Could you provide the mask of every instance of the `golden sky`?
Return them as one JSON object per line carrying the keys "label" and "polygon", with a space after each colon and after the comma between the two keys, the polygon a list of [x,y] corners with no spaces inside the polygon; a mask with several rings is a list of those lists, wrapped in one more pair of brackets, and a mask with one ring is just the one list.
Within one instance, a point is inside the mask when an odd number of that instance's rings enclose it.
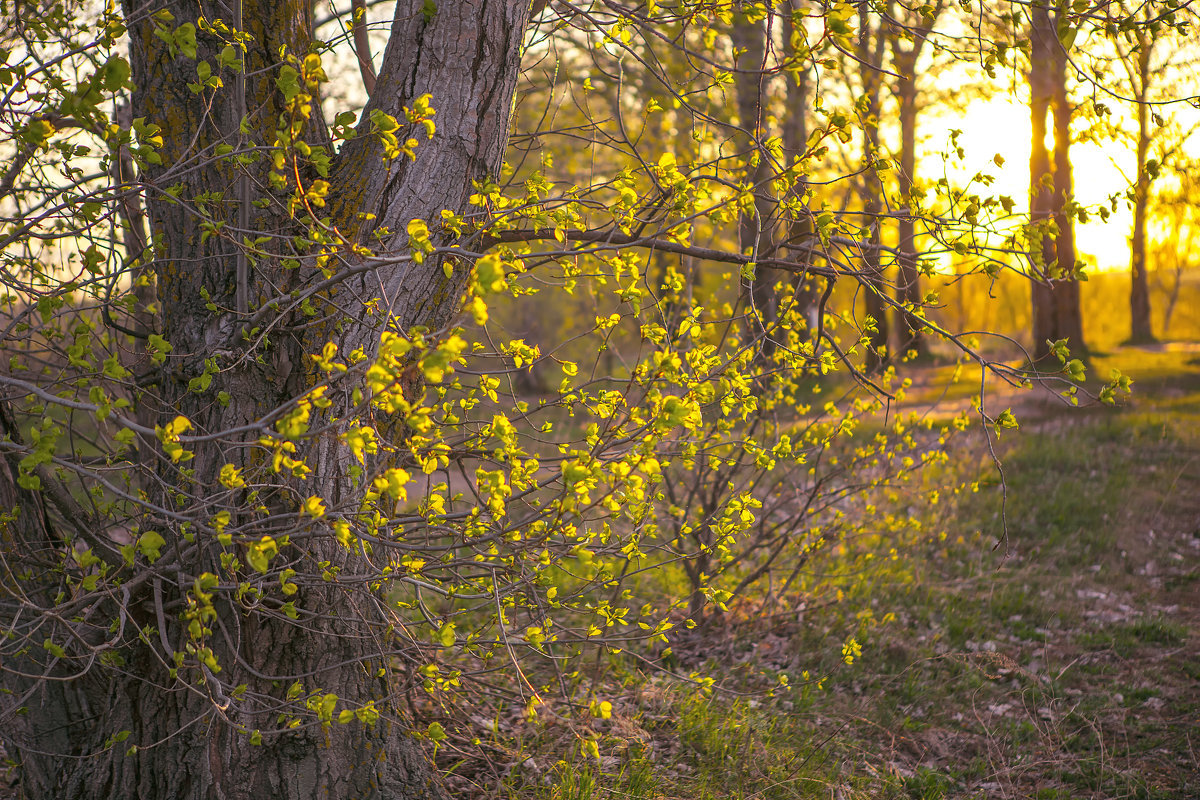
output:
{"label": "golden sky", "polygon": [[[1030,115],[1028,106],[1008,96],[975,100],[962,117],[948,119],[936,127],[931,121],[922,132],[926,141],[927,163],[938,164],[938,152],[946,149],[948,129],[955,126],[963,131],[960,141],[966,152],[966,162],[951,174],[962,181],[981,171],[995,176],[994,192],[1010,196],[1017,201],[1017,208],[1027,213],[1029,188]],[[1075,143],[1071,149],[1075,195],[1080,202],[1089,205],[1106,203],[1112,194],[1125,191],[1135,171],[1135,154],[1120,143],[1110,141],[1101,145],[1093,142]],[[1077,245],[1082,257],[1100,271],[1125,270],[1129,269],[1129,241],[1133,213],[1122,200],[1107,223],[1095,216],[1086,224],[1076,226]],[[1189,117],[1200,116],[1193,108],[1183,106],[1173,109],[1174,113]],[[992,160],[997,153],[1005,159],[1003,167],[997,167]],[[1191,149],[1195,150],[1196,140],[1193,136]]]}

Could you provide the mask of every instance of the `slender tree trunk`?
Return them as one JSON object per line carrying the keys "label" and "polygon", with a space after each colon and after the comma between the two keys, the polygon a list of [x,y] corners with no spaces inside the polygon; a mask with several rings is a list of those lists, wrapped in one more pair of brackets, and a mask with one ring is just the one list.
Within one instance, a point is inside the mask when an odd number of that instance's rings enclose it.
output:
{"label": "slender tree trunk", "polygon": [[[905,78],[901,72],[903,82],[899,93],[901,136],[900,169],[898,177],[901,200],[907,205],[901,212],[898,222],[899,280],[897,287],[897,301],[912,307],[919,307],[922,301],[915,243],[916,236],[911,197],[915,168],[916,92],[912,77]],[[903,318],[905,328],[902,348],[916,351],[918,355],[925,355],[926,347],[920,320],[914,314],[906,313]]]}
{"label": "slender tree trunk", "polygon": [[1135,188],[1133,225],[1131,241],[1131,285],[1130,300],[1131,328],[1130,343],[1147,343],[1155,340],[1152,330],[1146,255],[1146,238],[1147,208],[1149,201],[1150,177],[1146,170],[1150,144],[1149,115],[1147,103],[1146,90],[1151,80],[1150,71],[1151,48],[1147,37],[1143,36],[1140,49],[1137,54],[1137,69],[1139,81],[1135,88],[1138,92],[1138,127],[1136,155],[1136,168],[1137,180]]}
{"label": "slender tree trunk", "polygon": [[886,293],[880,249],[883,201],[883,187],[874,166],[878,153],[878,130],[880,103],[882,48],[883,35],[878,31],[872,32],[869,1],[859,0],[859,39],[857,51],[863,88],[862,115],[863,145],[862,203],[864,225],[871,230],[862,252],[866,312],[874,320],[875,328],[869,336],[870,346],[865,363],[868,369],[878,368],[889,359],[889,326],[885,300]]}
{"label": "slender tree trunk", "polygon": [[711,560],[708,554],[701,548],[692,557],[681,562],[684,566],[692,588],[688,597],[688,618],[699,624],[704,622],[706,618],[706,608],[709,602],[707,597],[703,590],[707,577],[711,575]]}
{"label": "slender tree trunk", "polygon": [[[931,23],[925,22],[913,31],[913,42],[907,49],[901,46],[901,36],[893,35],[894,68],[898,76],[895,94],[898,102],[901,139],[898,187],[903,208],[898,218],[898,281],[896,289],[896,300],[909,308],[920,308],[923,303],[918,266],[914,210],[911,197],[916,173],[916,132],[918,112],[917,64],[922,48],[927,38]],[[915,352],[919,357],[928,353],[922,320],[914,313],[906,311],[902,316],[904,327],[904,338],[901,344],[902,349]],[[932,13],[937,14],[940,10],[940,5]]]}
{"label": "slender tree trunk", "polygon": [[[771,17],[769,13],[766,20],[751,22],[741,19],[735,22],[732,32],[733,45],[741,52],[737,62],[736,89],[738,114],[748,150],[754,151],[745,177],[754,195],[753,207],[740,212],[738,229],[739,247],[742,252],[762,253],[770,246],[774,204],[770,195],[770,182],[773,172],[769,155],[761,145],[766,139],[766,47]],[[773,351],[772,328],[777,316],[777,299],[774,287],[780,276],[777,270],[758,266],[752,279],[742,279],[742,295],[752,309],[751,337],[763,336],[761,350],[765,355]]]}
{"label": "slender tree trunk", "polygon": [[1054,288],[1058,332],[1056,337],[1067,339],[1069,348],[1075,355],[1086,355],[1083,333],[1079,283],[1074,276],[1077,255],[1073,218],[1067,209],[1073,198],[1073,169],[1070,157],[1071,132],[1070,125],[1074,109],[1069,99],[1066,82],[1066,53],[1056,37],[1051,48],[1054,55],[1054,168],[1055,218],[1057,225],[1056,254],[1062,276]]}
{"label": "slender tree trunk", "polygon": [[[795,70],[787,84],[787,98],[782,130],[784,152],[789,164],[804,155],[808,148],[807,110],[809,106],[809,69],[807,63],[794,66]],[[813,222],[806,204],[807,181],[800,178],[791,194],[799,205],[792,212],[787,231],[787,241],[793,248],[807,248],[813,242]],[[818,327],[815,315],[820,312],[817,306],[818,294],[816,281],[803,273],[798,273],[793,277],[794,301],[797,311],[803,315],[810,330],[815,331]],[[792,14],[797,12],[794,2],[789,2],[784,11],[783,35],[787,56],[794,58],[803,42],[803,31],[795,25]],[[813,254],[805,249],[793,249],[790,254],[801,264],[812,264]]]}
{"label": "slender tree trunk", "polygon": [[[1031,31],[1030,98],[1031,120],[1030,190],[1031,226],[1045,225],[1053,215],[1053,192],[1050,154],[1045,142],[1048,116],[1053,93],[1051,60],[1046,28],[1050,26],[1048,13],[1043,7],[1034,7]],[[1047,340],[1052,340],[1056,331],[1052,292],[1049,275],[1057,260],[1053,238],[1048,230],[1040,230],[1034,234],[1030,256],[1032,269],[1031,280],[1033,352],[1035,362],[1049,354]]]}
{"label": "slender tree trunk", "polygon": [[[689,255],[675,256],[655,251],[651,261],[659,266],[656,272],[656,285],[662,293],[660,297],[662,316],[671,335],[677,334],[683,317],[691,307],[697,272],[696,258]],[[686,164],[695,158],[695,143],[689,130],[691,121],[683,108],[670,111],[676,133],[672,145],[677,159]],[[671,267],[675,268],[684,285],[679,292],[670,292],[664,287],[665,280]]]}
{"label": "slender tree trunk", "polygon": [[[322,420],[331,427],[303,456],[313,471],[306,481],[259,492],[264,533],[303,532],[303,545],[288,553],[304,571],[339,570],[339,581],[303,585],[293,597],[300,619],[262,607],[249,611],[237,582],[223,576],[211,590],[213,617],[204,620],[219,670],[211,670],[189,650],[188,618],[202,574],[230,575],[217,541],[180,527],[169,511],[217,488],[224,464],[253,469],[271,458],[258,443],[275,411],[295,402],[315,381],[309,357],[327,342],[374,357],[384,327],[441,329],[458,311],[469,269],[430,257],[420,264],[398,258],[316,296],[329,324],[299,324],[270,301],[323,279],[316,257],[330,247],[310,241],[305,209],[288,209],[272,185],[269,156],[243,168],[212,156],[214,146],[273,148],[288,110],[278,84],[281,52],[303,58],[311,43],[310,3],[297,0],[243,0],[241,12],[247,36],[245,95],[231,89],[195,94],[196,64],[156,36],[152,13],[169,10],[174,24],[231,18],[226,5],[160,0],[149,8],[127,0],[134,83],[133,115],[162,128],[162,164],[143,176],[162,311],[158,329],[173,348],[151,387],[162,426],[181,413],[200,435],[242,430],[197,449],[186,473],[168,468],[141,490],[163,511],[141,520],[167,540],[152,571],[129,583],[121,621],[136,633],[121,643],[122,669],[97,669],[65,682],[5,676],[5,687],[30,708],[0,729],[10,754],[21,762],[23,796],[37,800],[323,798],[435,798],[443,796],[394,699],[402,688],[392,670],[407,652],[387,643],[392,624],[384,609],[348,589],[371,571],[364,558],[341,547],[319,520],[298,524],[294,496],[320,495],[332,508],[355,497],[348,452],[338,439],[352,399],[338,394]],[[431,16],[422,0],[400,0],[378,81],[357,137],[331,162],[327,229],[391,254],[405,254],[407,221],[427,219],[436,246],[449,241],[436,227],[440,210],[464,211],[472,180],[496,174],[505,147],[528,4],[523,0],[441,3]],[[414,160],[383,160],[380,138],[369,133],[373,109],[397,116],[428,92],[437,111],[437,136],[420,144]],[[16,487],[12,465],[0,460],[0,503],[22,507],[23,528],[6,531],[52,551],[66,536],[53,530],[36,494]],[[379,721],[324,724],[304,709],[307,698],[337,695],[343,709],[376,702]],[[316,98],[297,135],[314,147],[329,145]],[[318,179],[314,165],[290,160],[281,171],[290,190]],[[215,64],[224,43],[202,29],[197,32],[198,58]],[[333,261],[361,265],[361,254],[334,237]],[[269,237],[263,253],[238,257],[244,237]],[[218,367],[208,392],[188,388],[211,362]],[[84,621],[74,623],[81,637],[111,636]],[[117,611],[98,602],[86,615],[117,619]],[[199,208],[224,228],[207,236]],[[280,730],[281,713],[302,721],[297,728]],[[241,501],[234,513],[253,514],[254,503]],[[67,667],[52,667],[50,677],[66,677]],[[254,730],[263,730],[261,745],[249,741]]]}
{"label": "slender tree trunk", "polygon": [[[1069,151],[1072,108],[1066,90],[1066,55],[1058,39],[1054,22],[1047,6],[1035,3],[1032,7],[1030,80],[1031,94],[1031,224],[1046,226],[1035,235],[1034,250],[1031,254],[1034,281],[1032,287],[1033,351],[1035,362],[1049,355],[1049,342],[1065,340],[1073,353],[1085,354],[1078,283],[1073,276],[1076,257],[1072,220],[1066,208],[1072,196],[1071,168]],[[1054,152],[1050,153],[1045,144],[1048,113],[1053,112]]]}

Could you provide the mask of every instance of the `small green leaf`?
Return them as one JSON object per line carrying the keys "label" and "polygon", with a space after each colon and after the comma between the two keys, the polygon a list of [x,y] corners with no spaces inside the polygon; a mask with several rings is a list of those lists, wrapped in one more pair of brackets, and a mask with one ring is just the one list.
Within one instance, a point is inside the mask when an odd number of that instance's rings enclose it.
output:
{"label": "small green leaf", "polygon": [[161,336],[157,334],[150,334],[148,338],[148,351],[151,357],[152,362],[156,364],[161,364],[165,362],[166,357],[173,349],[172,345]]}
{"label": "small green leaf", "polygon": [[270,561],[278,552],[278,546],[275,540],[268,536],[264,536],[259,542],[250,544],[247,550],[247,561],[258,573],[267,573]]}
{"label": "small green leaf", "polygon": [[280,74],[276,81],[276,85],[284,96],[285,100],[290,102],[294,98],[300,93],[301,87],[299,81],[299,72],[293,67],[289,65],[284,65],[280,70]]}
{"label": "small green leaf", "polygon": [[138,549],[151,565],[161,557],[161,548],[166,544],[166,540],[156,531],[147,531],[140,536],[137,543]]}
{"label": "small green leaf", "polygon": [[1002,428],[1017,428],[1018,424],[1017,419],[1010,409],[1005,409],[995,420],[995,426]]}
{"label": "small green leaf", "polygon": [[131,73],[130,63],[125,59],[117,54],[108,59],[104,67],[104,86],[107,91],[114,92],[124,87],[129,80]]}

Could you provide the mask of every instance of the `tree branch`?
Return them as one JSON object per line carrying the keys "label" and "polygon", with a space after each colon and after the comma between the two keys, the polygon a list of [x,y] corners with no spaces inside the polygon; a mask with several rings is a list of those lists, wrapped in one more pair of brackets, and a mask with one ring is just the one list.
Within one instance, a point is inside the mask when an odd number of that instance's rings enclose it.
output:
{"label": "tree branch", "polygon": [[365,0],[352,0],[351,27],[353,38],[353,46],[366,92],[369,96],[374,93],[377,79],[372,59],[370,45],[366,23],[366,9]]}
{"label": "tree branch", "polygon": [[[768,258],[756,259],[752,256],[725,250],[688,245],[670,240],[603,230],[576,230],[534,229],[530,230],[515,230],[498,232],[485,237],[482,245],[485,250],[498,244],[546,240],[556,240],[556,234],[564,237],[566,241],[589,243],[609,246],[604,249],[630,246],[656,250],[712,261],[742,265],[750,263],[799,274],[812,274],[834,279],[845,272],[828,267],[817,267],[784,259]],[[787,249],[816,251],[820,249],[813,246],[789,246]]]}

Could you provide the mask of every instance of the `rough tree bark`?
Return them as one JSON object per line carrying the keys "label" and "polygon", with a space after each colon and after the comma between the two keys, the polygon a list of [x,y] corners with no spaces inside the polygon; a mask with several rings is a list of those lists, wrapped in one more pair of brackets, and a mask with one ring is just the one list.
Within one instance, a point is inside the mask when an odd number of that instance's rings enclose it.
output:
{"label": "rough tree bark", "polygon": [[[7,722],[0,735],[21,765],[24,797],[76,800],[120,797],[243,800],[254,798],[432,798],[442,796],[418,744],[391,703],[385,661],[371,651],[387,621],[380,609],[346,607],[346,595],[334,587],[304,586],[296,606],[324,611],[293,621],[280,614],[247,613],[227,590],[218,596],[212,643],[222,671],[191,682],[169,672],[170,656],[187,642],[181,613],[197,575],[219,571],[215,542],[190,544],[166,523],[166,545],[152,572],[127,583],[130,621],[149,633],[124,648],[124,669],[95,670],[70,681],[6,678],[6,688],[25,700],[31,712]],[[170,11],[176,24],[204,17],[236,24],[225,4],[158,0],[149,6],[126,0],[134,91],[132,114],[162,127],[162,164],[143,175],[161,309],[157,327],[174,348],[148,389],[164,425],[178,413],[189,418],[200,435],[245,429],[197,450],[192,467],[196,486],[214,486],[223,463],[250,465],[264,456],[253,444],[274,411],[291,403],[315,381],[308,356],[332,340],[344,352],[376,353],[387,315],[366,309],[388,309],[396,327],[440,329],[457,313],[470,269],[458,263],[447,275],[439,258],[379,265],[323,293],[325,313],[342,308],[327,324],[300,325],[268,302],[324,277],[296,239],[310,234],[283,209],[268,180],[269,157],[245,169],[211,156],[216,145],[272,147],[285,103],[277,85],[281,52],[303,58],[312,42],[311,3],[294,0],[243,0],[240,11],[247,36],[245,98],[232,89],[195,94],[196,62],[173,51],[155,33],[154,13]],[[354,139],[332,160],[328,213],[348,259],[354,257],[349,243],[369,244],[378,251],[404,252],[408,220],[427,219],[436,246],[449,240],[436,229],[440,210],[464,211],[473,180],[496,174],[504,151],[529,4],[523,0],[440,1],[432,15],[423,0],[400,0],[375,90]],[[378,723],[301,727],[251,746],[246,731],[274,729],[289,683],[297,680],[342,697],[381,702]],[[437,111],[437,136],[418,147],[414,160],[384,161],[378,137],[367,135],[374,108],[403,119],[403,108],[428,92]],[[62,539],[38,494],[16,487],[13,465],[0,459],[0,504],[21,507],[21,521],[5,534],[52,553]],[[351,490],[345,454],[334,436],[324,436],[306,457],[313,471],[304,488],[334,503]],[[360,566],[314,524],[305,543],[305,558],[340,566],[349,579]],[[225,224],[224,235],[204,236],[194,200],[207,195],[209,216]],[[303,135],[311,145],[330,144],[316,101]],[[206,358],[218,360],[211,392],[188,392],[188,380],[204,372]],[[197,56],[214,64],[223,43],[200,29]],[[243,236],[269,238],[265,255],[238,259]],[[269,344],[243,332],[251,324],[271,331]],[[350,398],[334,396],[329,421]],[[309,167],[291,176],[301,182],[315,179]],[[105,746],[118,731],[131,732],[121,744]],[[165,499],[177,485],[149,488]],[[245,686],[229,713],[229,693]],[[213,400],[219,390],[228,393],[227,407]],[[4,553],[21,552],[15,542],[5,542]],[[293,246],[299,268],[287,268]]]}
{"label": "rough tree bark", "polygon": [[[1078,282],[1072,277],[1076,258],[1072,220],[1066,209],[1072,195],[1071,165],[1069,156],[1071,108],[1066,88],[1066,54],[1058,38],[1056,26],[1048,6],[1034,3],[1031,8],[1030,102],[1032,130],[1030,165],[1031,187],[1031,222],[1036,225],[1053,221],[1054,235],[1044,231],[1040,238],[1040,251],[1031,254],[1034,271],[1032,287],[1033,357],[1037,362],[1051,354],[1048,342],[1065,339],[1072,353],[1085,354]],[[1051,109],[1054,141],[1053,154],[1046,148],[1047,117]]]}

